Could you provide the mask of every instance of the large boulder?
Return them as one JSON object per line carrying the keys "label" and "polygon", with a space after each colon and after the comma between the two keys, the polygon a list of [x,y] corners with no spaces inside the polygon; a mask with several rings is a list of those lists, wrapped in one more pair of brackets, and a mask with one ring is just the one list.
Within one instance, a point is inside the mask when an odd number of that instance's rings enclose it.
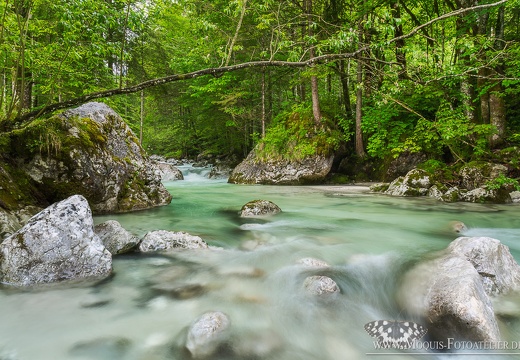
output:
{"label": "large boulder", "polygon": [[322,183],[331,169],[333,161],[333,156],[326,157],[321,155],[310,156],[300,160],[287,160],[283,159],[277,160],[267,160],[259,159],[254,150],[249,153],[246,159],[239,164],[233,171],[228,179],[228,183],[243,184],[291,185],[313,184]]}
{"label": "large boulder", "polygon": [[15,131],[11,134],[10,145],[11,157],[16,159],[16,166],[23,170],[26,176],[48,203],[56,202],[74,194],[80,194],[87,198],[93,212],[98,213],[124,212],[143,209],[168,204],[171,200],[171,196],[161,183],[160,175],[147,157],[138,140],[119,115],[104,103],[88,103],[79,107],[50,118],[35,121],[22,130]]}
{"label": "large boulder", "polygon": [[487,181],[493,180],[501,175],[507,175],[508,168],[501,164],[473,162],[461,168],[459,172],[461,178],[461,182],[463,187],[470,191],[479,188],[483,187]]}
{"label": "large boulder", "polygon": [[492,304],[491,297],[510,293],[520,288],[520,267],[513,258],[508,248],[495,239],[483,237],[460,237],[451,243],[449,247],[438,258],[420,264],[413,268],[404,276],[398,297],[400,305],[410,314],[428,320],[429,333],[437,340],[444,340],[448,338],[476,341],[500,341],[500,335]]}
{"label": "large boulder", "polygon": [[460,237],[453,241],[448,247],[448,251],[465,259],[471,263],[481,277],[486,293],[491,296],[506,294],[513,290],[520,289],[520,267],[511,254],[508,247],[502,244],[499,240],[487,237]]}
{"label": "large boulder", "polygon": [[52,205],[31,218],[25,226],[0,244],[0,282],[20,286],[76,279],[105,277],[111,273],[112,267],[112,258],[110,253],[103,245],[100,239],[94,232],[92,213],[84,196],[76,195]]}
{"label": "large boulder", "polygon": [[448,255],[420,265],[412,269],[404,278],[399,298],[400,304],[412,316],[425,319],[429,334],[436,340],[446,342],[449,337],[458,340],[483,341],[500,341],[500,334],[490,298],[486,293],[480,276],[470,262],[458,256],[449,254]]}
{"label": "large boulder", "polygon": [[175,232],[163,230],[159,230],[157,231],[152,231],[147,233],[141,241],[139,245],[139,251],[144,252],[163,251],[173,249],[205,249],[209,246],[200,237],[184,232]]}

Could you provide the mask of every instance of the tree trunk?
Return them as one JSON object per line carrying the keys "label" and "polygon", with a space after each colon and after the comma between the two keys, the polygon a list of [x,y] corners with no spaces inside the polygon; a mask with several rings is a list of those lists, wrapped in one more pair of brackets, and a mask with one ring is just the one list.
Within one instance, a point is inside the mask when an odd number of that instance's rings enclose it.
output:
{"label": "tree trunk", "polygon": [[[407,65],[406,56],[404,51],[405,43],[404,39],[400,39],[395,42],[395,50],[396,62],[400,65],[401,69],[398,74],[399,79],[407,79]],[[401,18],[400,4],[400,0],[396,0],[391,4],[392,10],[392,15],[394,19],[395,25],[395,37],[400,38],[404,34],[403,31],[402,23],[400,22]]]}
{"label": "tree trunk", "polygon": [[[489,104],[490,124],[495,126],[497,132],[491,137],[491,147],[495,148],[503,143],[506,130],[506,108],[503,96],[503,87],[500,81],[497,81],[491,90],[489,96]],[[503,50],[505,45],[504,42],[504,5],[498,10],[495,34],[495,49],[499,50]],[[497,65],[494,70],[498,76],[499,75],[503,74],[503,70],[502,65]]]}
{"label": "tree trunk", "polygon": [[[349,77],[348,69],[345,69],[345,61],[341,60],[338,65],[338,69],[340,77],[340,81],[342,86],[343,99],[346,116],[348,119],[352,118],[352,108],[350,100]],[[350,59],[349,62],[350,64]]]}
{"label": "tree trunk", "polygon": [[[321,118],[322,118],[320,105],[319,98],[319,92],[318,79],[316,75],[311,75],[311,96],[313,113],[315,125],[317,127],[321,127]],[[308,21],[308,34],[311,39],[314,34],[313,32],[312,19],[312,0],[304,0],[306,4],[305,8],[307,13]],[[310,45],[309,54],[310,59],[315,58],[315,53],[314,46]]]}
{"label": "tree trunk", "polygon": [[[363,91],[364,86],[363,83],[363,73],[364,65],[362,59],[361,60],[362,53],[358,53],[357,65],[356,88],[356,108],[355,131],[355,150],[358,157],[363,158],[366,156],[363,143],[362,122]],[[360,20],[358,27],[359,44],[358,47],[361,48],[363,47],[364,32],[363,29],[363,21]]]}

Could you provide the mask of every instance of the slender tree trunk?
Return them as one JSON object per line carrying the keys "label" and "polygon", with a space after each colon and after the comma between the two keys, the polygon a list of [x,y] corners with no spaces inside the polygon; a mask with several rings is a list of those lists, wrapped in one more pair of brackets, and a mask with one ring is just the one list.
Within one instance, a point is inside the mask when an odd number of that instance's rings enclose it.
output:
{"label": "slender tree trunk", "polygon": [[[396,62],[401,65],[401,69],[398,74],[398,79],[407,79],[407,66],[406,55],[403,49],[405,47],[405,43],[404,38],[395,42],[395,50]],[[400,0],[395,0],[392,4],[392,14],[394,19],[395,25],[395,37],[400,38],[403,34],[403,28],[401,23],[401,19]]]}
{"label": "slender tree trunk", "polygon": [[[316,75],[311,75],[311,96],[313,113],[315,125],[317,127],[321,127],[321,120],[322,116],[321,111],[319,97],[319,90],[318,79]],[[313,22],[312,13],[312,0],[304,0],[308,21],[308,29],[307,29],[309,37],[313,38],[312,37],[314,34],[312,23]],[[311,59],[315,57],[315,53],[314,46],[311,46],[309,50],[309,56]]]}
{"label": "slender tree trunk", "polygon": [[[352,116],[352,108],[350,100],[349,77],[348,69],[345,69],[345,60],[340,60],[338,67],[340,77],[340,81],[342,86],[343,99],[346,116],[350,119]],[[349,62],[350,64],[350,59]]]}
{"label": "slender tree trunk", "polygon": [[266,112],[266,84],[265,73],[265,69],[266,68],[262,69],[261,90],[261,137],[264,138],[265,136],[265,132]]}
{"label": "slender tree trunk", "polygon": [[[362,128],[362,117],[363,95],[363,73],[364,65],[360,54],[358,54],[357,65],[356,88],[356,107],[355,130],[355,150],[358,157],[363,158],[367,155],[366,154],[364,148]],[[360,20],[358,27],[359,36],[358,47],[362,47],[363,45],[364,34],[363,27],[363,22],[364,21]]]}
{"label": "slender tree trunk", "polygon": [[139,139],[141,146],[143,142],[143,134],[144,114],[144,105],[145,103],[144,90],[141,90],[140,99],[140,126]]}
{"label": "slender tree trunk", "polygon": [[[491,139],[491,146],[494,148],[502,144],[504,140],[506,129],[506,107],[503,95],[503,87],[500,81],[496,81],[489,94],[489,103],[490,123],[496,127],[496,134],[493,135]],[[504,6],[499,8],[495,32],[495,49],[500,50],[504,50]],[[497,75],[503,74],[503,69],[502,65],[497,65],[494,70]]]}
{"label": "slender tree trunk", "polygon": [[229,50],[224,66],[228,66],[230,62],[232,55],[234,46],[238,37],[239,33],[246,11],[247,0],[243,0],[241,12],[239,20],[236,28],[235,33],[231,41],[229,48]]}

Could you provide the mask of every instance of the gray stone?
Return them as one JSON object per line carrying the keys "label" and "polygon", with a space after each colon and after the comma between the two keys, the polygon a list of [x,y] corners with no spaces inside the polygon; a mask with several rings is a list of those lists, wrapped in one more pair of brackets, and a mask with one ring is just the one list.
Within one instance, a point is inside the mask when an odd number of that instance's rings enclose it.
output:
{"label": "gray stone", "polygon": [[511,198],[508,192],[504,189],[488,189],[483,187],[479,187],[469,191],[461,195],[462,199],[467,202],[480,203],[512,203]]}
{"label": "gray stone", "polygon": [[341,292],[335,281],[329,277],[316,275],[318,276],[310,276],[306,278],[303,285],[305,290],[312,295],[320,295],[337,293]]}
{"label": "gray stone", "polygon": [[441,192],[437,186],[438,185],[433,185],[428,191],[428,192],[427,196],[434,199],[439,200],[443,200],[443,195],[444,195],[442,191]]}
{"label": "gray stone", "polygon": [[92,216],[91,211],[85,198],[77,194],[67,199],[52,205],[36,215],[21,229],[5,240],[0,245],[0,282],[15,285],[27,285],[56,282],[64,280],[104,277],[110,274],[112,267],[112,260],[110,252],[104,247],[98,236],[94,233]]}
{"label": "gray stone", "polygon": [[217,311],[212,311],[204,314],[195,321],[190,327],[188,331],[185,347],[190,353],[193,359],[206,358],[215,353],[222,344],[226,341],[228,336],[227,331],[231,324],[229,317],[224,313]]}
{"label": "gray stone", "polygon": [[122,227],[120,223],[114,220],[108,220],[106,222],[96,225],[94,229],[96,233],[100,238],[107,250],[113,255],[125,253],[130,251],[137,247],[139,240],[136,236],[132,234]]}
{"label": "gray stone", "polygon": [[91,359],[108,360],[126,359],[132,344],[129,339],[121,337],[107,337],[105,338],[99,338],[75,344],[70,350],[70,354],[75,357],[78,356]]}
{"label": "gray stone", "polygon": [[161,251],[173,249],[207,249],[208,246],[200,237],[191,235],[185,232],[176,232],[161,230],[153,231],[147,233],[141,241],[138,249],[142,252]]}
{"label": "gray stone", "polygon": [[510,193],[510,196],[513,203],[519,203],[520,201],[520,191],[514,191]]}
{"label": "gray stone", "polygon": [[184,178],[182,172],[176,167],[172,164],[165,162],[154,162],[155,165],[163,182],[182,180],[184,180]]}
{"label": "gray stone", "polygon": [[515,290],[520,289],[520,267],[511,254],[508,247],[502,244],[499,240],[487,237],[459,237],[449,245],[448,251],[469,261],[477,271],[481,277],[486,293],[491,296],[508,293]]}
{"label": "gray stone", "polygon": [[314,268],[324,268],[329,267],[329,264],[322,260],[321,260],[314,258],[302,258],[297,261],[297,264],[307,267]]}
{"label": "gray stone", "polygon": [[437,340],[444,340],[450,337],[475,341],[497,341],[501,339],[491,300],[498,295],[508,295],[518,290],[520,286],[520,267],[510,253],[508,248],[495,239],[484,237],[460,237],[453,241],[447,249],[436,259],[420,264],[409,271],[404,277],[398,297],[400,305],[411,314],[428,320],[429,333]]}
{"label": "gray stone", "polygon": [[406,176],[397,178],[390,184],[388,188],[384,193],[389,195],[396,196],[424,196],[428,194],[429,189],[432,185],[429,175],[423,170],[417,169],[413,169],[406,174]]}
{"label": "gray stone", "polygon": [[297,185],[318,183],[322,183],[331,169],[333,161],[333,156],[327,157],[319,155],[308,157],[302,160],[264,160],[258,159],[254,150],[235,168],[229,178],[228,182],[239,184],[260,184],[283,185]]}
{"label": "gray stone", "polygon": [[117,113],[103,103],[87,103],[75,109],[65,111],[60,116],[62,130],[57,139],[65,138],[67,146],[59,145],[57,140],[56,150],[36,153],[23,161],[22,169],[31,179],[50,202],[58,201],[74,194],[80,194],[87,198],[93,212],[97,213],[128,212],[168,204],[171,200],[171,196],[161,183],[160,175],[155,173],[155,168],[147,157],[138,140],[131,130]]}
{"label": "gray stone", "polygon": [[463,167],[459,172],[461,178],[461,182],[463,187],[470,191],[484,186],[488,180],[492,180],[496,178],[501,175],[507,175],[507,167],[501,164],[485,163],[473,163]]}
{"label": "gray stone", "polygon": [[241,208],[240,215],[242,217],[252,217],[273,215],[282,211],[277,205],[270,201],[264,200],[254,200],[247,203]]}
{"label": "gray stone", "polygon": [[405,275],[399,293],[398,300],[401,306],[411,315],[427,320],[428,333],[437,341],[446,341],[449,337],[458,340],[483,341],[500,341],[499,330],[490,299],[486,293],[480,276],[470,262],[458,256],[449,254],[438,259],[418,265]]}

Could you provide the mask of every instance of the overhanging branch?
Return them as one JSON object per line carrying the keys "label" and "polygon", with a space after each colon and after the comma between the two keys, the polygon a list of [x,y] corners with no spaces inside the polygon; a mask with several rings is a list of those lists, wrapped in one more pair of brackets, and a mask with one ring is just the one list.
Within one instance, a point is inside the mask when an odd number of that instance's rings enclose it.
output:
{"label": "overhanging branch", "polygon": [[[22,124],[37,117],[51,113],[55,111],[68,108],[94,100],[119,95],[136,93],[148,88],[177,81],[186,80],[208,75],[219,76],[227,72],[231,72],[250,68],[265,67],[289,67],[298,68],[311,66],[316,64],[334,61],[343,59],[356,58],[358,54],[367,50],[370,46],[365,46],[351,53],[333,54],[328,54],[317,56],[305,61],[294,62],[286,61],[253,61],[234,65],[215,68],[208,68],[184,74],[177,74],[150,80],[131,86],[123,88],[118,88],[91,93],[68,100],[48,105],[21,115],[15,119],[15,123]],[[437,22],[451,17],[460,15],[469,12],[498,6],[506,3],[509,0],[501,0],[494,3],[480,5],[453,11],[442,15],[416,27],[406,34],[392,39],[386,43],[389,44],[412,37],[420,30]]]}

